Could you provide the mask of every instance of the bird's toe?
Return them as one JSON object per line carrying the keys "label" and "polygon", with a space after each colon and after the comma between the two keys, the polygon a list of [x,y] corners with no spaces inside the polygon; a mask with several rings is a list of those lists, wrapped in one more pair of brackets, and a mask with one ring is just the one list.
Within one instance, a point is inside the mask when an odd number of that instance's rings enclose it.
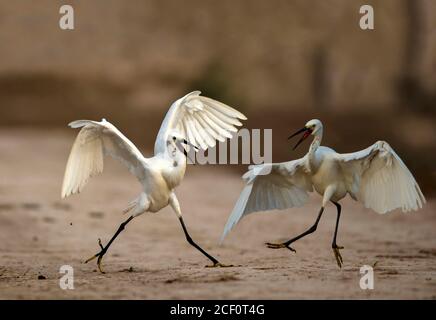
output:
{"label": "bird's toe", "polygon": [[102,263],[101,259],[99,259],[97,265],[100,272],[100,273],[105,274],[105,273],[102,267],[102,265],[101,261]]}
{"label": "bird's toe", "polygon": [[266,242],[268,243],[265,243],[268,248],[276,249],[285,247],[282,245],[284,244],[278,243],[272,243]]}
{"label": "bird's toe", "polygon": [[332,248],[334,249],[333,250],[337,264],[338,264],[339,268],[342,268],[343,263],[343,259],[339,250],[342,249],[343,249],[343,247],[337,246]]}
{"label": "bird's toe", "polygon": [[84,263],[86,264],[91,261],[95,259],[96,257],[97,259],[98,254],[97,254],[95,255],[94,255],[91,257],[85,260]]}
{"label": "bird's toe", "polygon": [[105,273],[102,268],[102,259],[105,254],[107,250],[107,248],[103,247],[102,242],[101,244],[101,239],[98,239],[98,245],[100,246],[101,250],[101,251],[84,261],[85,264],[97,258],[97,264],[98,268],[101,273]]}
{"label": "bird's toe", "polygon": [[287,245],[288,244],[282,243],[272,243],[266,242],[268,243],[265,243],[267,247],[273,249],[288,248],[290,250],[295,252],[295,250]]}
{"label": "bird's toe", "polygon": [[289,246],[286,246],[290,251],[296,253],[296,250],[293,248]]}

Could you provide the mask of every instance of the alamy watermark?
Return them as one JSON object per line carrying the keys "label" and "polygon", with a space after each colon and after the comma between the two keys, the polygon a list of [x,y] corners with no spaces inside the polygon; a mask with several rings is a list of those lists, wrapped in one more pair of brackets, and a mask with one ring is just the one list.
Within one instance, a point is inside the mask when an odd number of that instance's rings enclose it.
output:
{"label": "alamy watermark", "polygon": [[74,289],[74,270],[72,266],[70,265],[61,265],[59,273],[64,275],[59,279],[59,285],[62,290],[70,290]]}
{"label": "alamy watermark", "polygon": [[63,30],[74,30],[74,10],[72,6],[70,5],[62,5],[59,10],[59,12],[62,16],[59,20],[59,27]]}
{"label": "alamy watermark", "polygon": [[[74,15],[74,9],[72,5],[64,4],[59,9],[59,14],[61,14],[59,21],[59,27],[63,30],[75,30]],[[365,4],[366,5],[361,5],[358,12],[362,15],[359,20],[359,27],[363,30],[374,30],[374,9],[371,5]]]}
{"label": "alamy watermark", "polygon": [[[203,149],[199,146],[194,145],[191,141],[197,140],[193,138],[188,141],[182,137],[176,132],[172,138],[175,144],[172,144],[170,140],[167,144],[169,155],[175,159],[176,155],[176,147],[180,151],[185,154],[187,163],[203,165],[208,164],[228,165],[229,164],[243,164],[247,165],[252,164],[256,165],[261,164],[270,164],[272,161],[272,129],[250,129],[242,128],[227,139],[221,142],[216,143],[215,147],[207,147],[207,143],[203,143]],[[270,166],[256,174],[265,175],[270,173]],[[207,132],[198,132],[197,136],[201,138],[207,136]]]}
{"label": "alamy watermark", "polygon": [[359,285],[362,290],[373,290],[374,288],[374,272],[373,267],[372,267],[368,265],[363,265],[360,269],[360,273],[364,275],[360,278]]}
{"label": "alamy watermark", "polygon": [[359,25],[362,30],[373,30],[374,28],[374,10],[372,6],[370,5],[362,5],[359,10],[359,13],[362,14],[362,15],[359,21]]}

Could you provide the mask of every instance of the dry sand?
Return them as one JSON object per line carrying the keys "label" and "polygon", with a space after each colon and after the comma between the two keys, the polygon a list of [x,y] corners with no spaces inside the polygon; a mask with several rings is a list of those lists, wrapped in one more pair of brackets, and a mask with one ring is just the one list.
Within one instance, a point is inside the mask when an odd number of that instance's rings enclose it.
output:
{"label": "dry sand", "polygon": [[[294,244],[297,254],[286,250],[272,250],[265,247],[263,242],[283,240],[299,233],[312,224],[317,214],[320,198],[314,194],[310,203],[303,208],[248,216],[233,231],[222,246],[217,245],[220,234],[242,186],[239,176],[220,167],[206,166],[189,167],[184,181],[177,191],[188,228],[196,241],[222,262],[236,264],[233,268],[212,269],[204,268],[209,261],[186,242],[175,215],[167,208],[156,214],[144,214],[131,223],[113,245],[104,260],[105,274],[97,273],[95,263],[85,264],[80,263],[98,250],[97,239],[102,238],[104,244],[126,217],[120,214],[125,205],[141,190],[139,184],[122,166],[110,160],[103,175],[92,180],[82,194],[60,201],[60,190],[64,168],[73,137],[72,131],[47,131],[0,129],[0,299],[223,299],[364,298],[436,298],[436,241],[435,237],[436,217],[435,212],[436,202],[430,199],[424,210],[411,214],[404,214],[398,211],[385,215],[379,215],[348,199],[342,201],[343,213],[337,243],[346,247],[342,252],[345,265],[341,270],[337,267],[330,245],[334,228],[335,210],[333,206],[327,208],[316,233]],[[360,290],[359,283],[361,265],[375,265],[375,290]],[[66,264],[74,267],[75,290],[61,290],[59,286],[59,268]],[[40,274],[47,279],[38,280]]]}

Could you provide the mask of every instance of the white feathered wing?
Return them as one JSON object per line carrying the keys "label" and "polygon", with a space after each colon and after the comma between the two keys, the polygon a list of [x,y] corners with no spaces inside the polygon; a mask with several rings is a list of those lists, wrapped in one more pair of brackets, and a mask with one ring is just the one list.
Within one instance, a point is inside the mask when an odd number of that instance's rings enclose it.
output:
{"label": "white feathered wing", "polygon": [[379,141],[371,146],[358,152],[338,155],[338,159],[344,174],[348,179],[347,183],[352,196],[363,203],[365,207],[370,208],[379,213],[385,213],[400,207],[405,212],[421,208],[426,201],[414,177],[400,158],[387,142]]}
{"label": "white feathered wing", "polygon": [[225,237],[241,218],[250,213],[254,212],[278,209],[278,210],[295,207],[303,206],[308,200],[308,192],[314,191],[309,177],[306,172],[305,165],[306,157],[300,159],[287,162],[272,164],[265,164],[249,166],[249,171],[242,175],[247,184],[242,191],[226,223],[223,234],[221,238],[221,243]]}
{"label": "white feathered wing", "polygon": [[232,132],[237,132],[237,126],[243,125],[238,119],[245,120],[247,119],[243,114],[233,108],[211,98],[200,96],[201,91],[194,91],[175,101],[167,113],[163,121],[156,139],[155,146],[155,154],[161,153],[165,152],[166,142],[169,136],[172,132],[176,132],[192,144],[198,146],[204,150],[210,147],[214,147],[217,140],[223,142],[227,138],[232,138]]}
{"label": "white feathered wing", "polygon": [[61,196],[64,198],[81,191],[91,177],[103,171],[104,163],[103,159],[104,155],[108,155],[119,161],[127,167],[130,172],[136,176],[139,180],[145,177],[146,160],[141,153],[130,140],[129,140],[114,126],[109,122],[104,119],[100,122],[88,120],[79,120],[71,122],[69,126],[73,128],[78,128],[82,127],[74,143],[68,159],[63,182]]}

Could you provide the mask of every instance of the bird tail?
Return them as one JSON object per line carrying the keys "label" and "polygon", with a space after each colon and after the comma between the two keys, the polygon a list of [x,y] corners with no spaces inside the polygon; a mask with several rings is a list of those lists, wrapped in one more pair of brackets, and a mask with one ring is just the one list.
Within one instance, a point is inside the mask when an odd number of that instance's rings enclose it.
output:
{"label": "bird tail", "polygon": [[246,185],[242,191],[239,197],[231,214],[228,219],[226,224],[222,235],[220,240],[220,244],[222,244],[226,236],[230,231],[238,222],[244,215],[246,212],[246,206],[252,190],[253,184],[249,183],[251,184]]}

